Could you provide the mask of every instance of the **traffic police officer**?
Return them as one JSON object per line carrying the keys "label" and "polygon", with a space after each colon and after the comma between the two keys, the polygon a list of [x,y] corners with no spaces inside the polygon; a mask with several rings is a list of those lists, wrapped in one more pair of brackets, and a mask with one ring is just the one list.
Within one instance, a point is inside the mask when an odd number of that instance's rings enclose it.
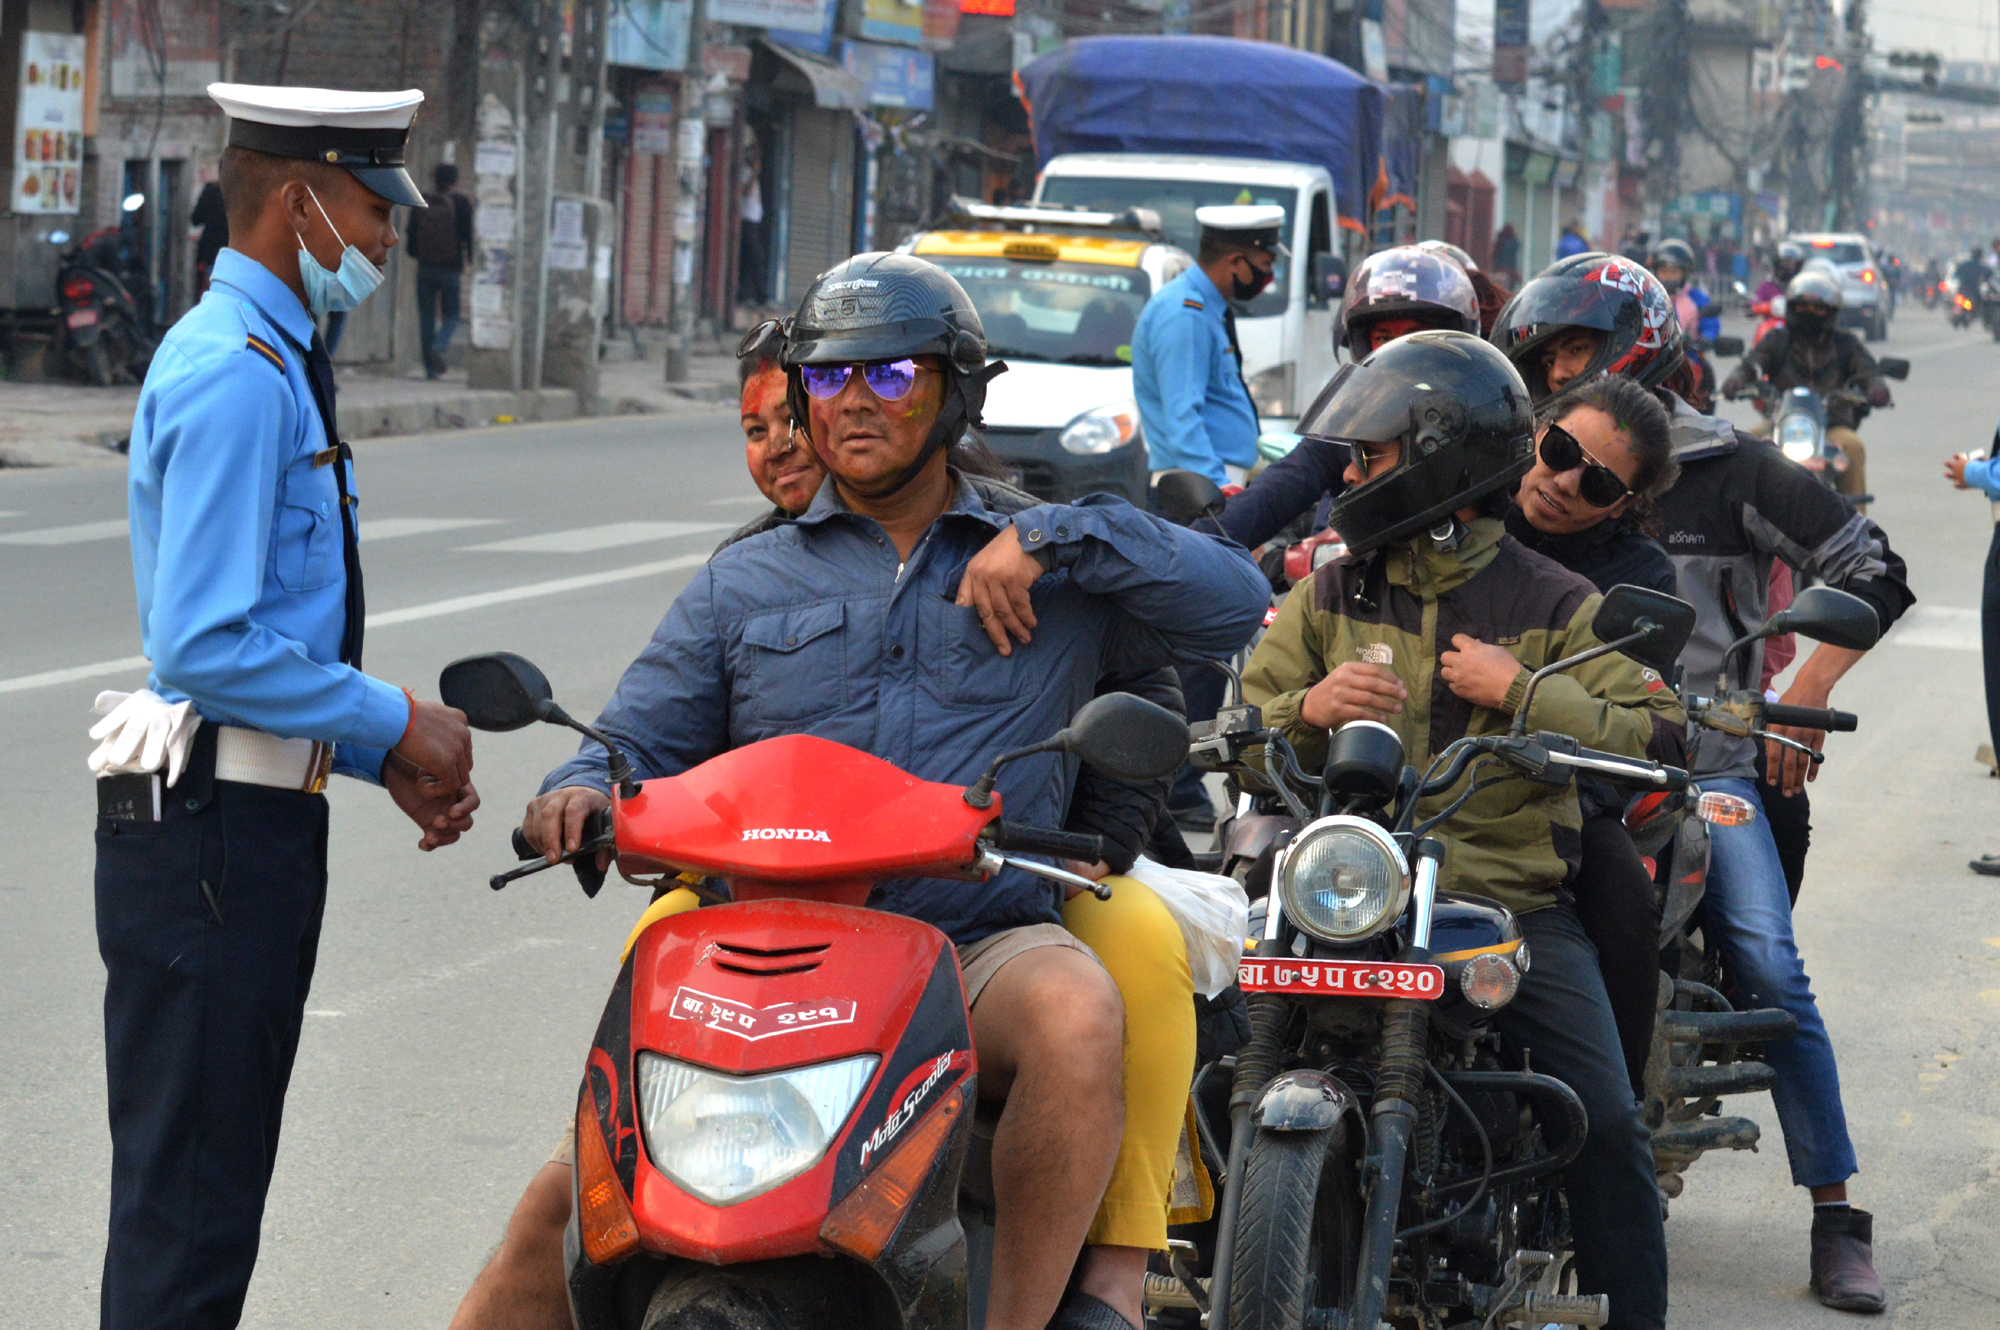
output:
{"label": "traffic police officer", "polygon": [[422,93],[358,93],[216,84],[208,91],[231,118],[219,175],[231,232],[204,298],[164,338],[143,385],[130,445],[129,508],[141,636],[153,669],[146,691],[100,696],[97,850],[96,917],[106,975],[105,1030],[113,1158],[110,1227],[101,1297],[103,1327],[234,1327],[249,1281],[324,910],[328,813],[321,791],[330,771],[381,784],[422,830],[421,849],[450,843],[472,824],[471,743],[463,715],[360,672],[364,612],[351,455],[335,433],[334,378],[313,320],[359,303],[379,282],[394,233],[391,205],[423,206],[403,166],[403,144]]}
{"label": "traffic police officer", "polygon": [[1276,260],[1289,254],[1281,240],[1285,211],[1274,204],[1199,207],[1194,215],[1202,230],[1196,264],[1155,292],[1139,318],[1133,338],[1134,389],[1153,471],[1180,468],[1202,473],[1219,485],[1244,481],[1257,458],[1258,415],[1243,379],[1232,304],[1252,301],[1272,281]]}

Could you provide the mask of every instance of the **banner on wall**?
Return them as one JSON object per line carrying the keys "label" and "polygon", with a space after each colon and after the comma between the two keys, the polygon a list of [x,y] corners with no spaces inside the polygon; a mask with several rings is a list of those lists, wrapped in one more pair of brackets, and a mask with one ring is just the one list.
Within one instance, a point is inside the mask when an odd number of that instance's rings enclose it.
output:
{"label": "banner on wall", "polygon": [[82,35],[23,32],[16,112],[11,212],[30,214],[75,214],[79,209],[82,153],[86,40]]}

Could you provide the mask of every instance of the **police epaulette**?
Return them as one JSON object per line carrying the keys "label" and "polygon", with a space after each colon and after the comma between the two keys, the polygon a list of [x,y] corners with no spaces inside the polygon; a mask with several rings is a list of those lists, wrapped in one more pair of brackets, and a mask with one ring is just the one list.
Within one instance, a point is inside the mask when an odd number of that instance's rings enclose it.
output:
{"label": "police epaulette", "polygon": [[1200,310],[1205,308],[1204,302],[1192,299],[1184,299],[1183,303],[1185,307]]}
{"label": "police epaulette", "polygon": [[279,352],[271,346],[253,335],[247,335],[247,348],[256,351],[265,357],[278,369],[281,374],[285,372],[285,363]]}

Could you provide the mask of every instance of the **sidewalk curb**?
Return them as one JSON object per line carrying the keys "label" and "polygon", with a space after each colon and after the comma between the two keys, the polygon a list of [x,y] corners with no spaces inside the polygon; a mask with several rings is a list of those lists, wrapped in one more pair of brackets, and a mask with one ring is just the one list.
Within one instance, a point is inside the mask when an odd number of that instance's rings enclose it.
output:
{"label": "sidewalk curb", "polygon": [[514,392],[503,390],[471,390],[455,395],[402,402],[341,402],[338,409],[342,434],[355,439],[418,434],[454,429],[477,428],[494,424],[563,421],[580,416],[577,393],[564,387]]}

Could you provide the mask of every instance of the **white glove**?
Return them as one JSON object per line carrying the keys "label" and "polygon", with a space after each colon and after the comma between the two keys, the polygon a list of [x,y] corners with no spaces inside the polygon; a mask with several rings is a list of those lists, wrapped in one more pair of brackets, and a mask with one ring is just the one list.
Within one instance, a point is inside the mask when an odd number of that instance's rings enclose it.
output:
{"label": "white glove", "polygon": [[172,788],[184,769],[201,718],[188,700],[172,705],[147,688],[130,694],[113,691],[99,692],[93,708],[103,718],[90,728],[89,737],[101,741],[86,761],[93,776],[152,773],[167,768],[167,787]]}

